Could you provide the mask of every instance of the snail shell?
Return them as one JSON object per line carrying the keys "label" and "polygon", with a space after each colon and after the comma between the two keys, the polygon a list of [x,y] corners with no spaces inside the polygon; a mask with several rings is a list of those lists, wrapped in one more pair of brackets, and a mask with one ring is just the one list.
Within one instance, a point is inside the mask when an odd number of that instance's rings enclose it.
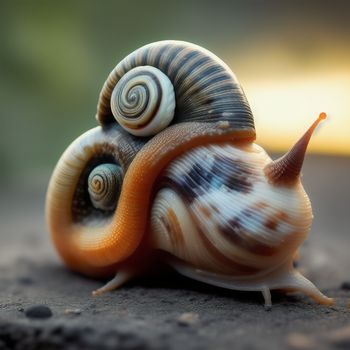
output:
{"label": "snail shell", "polygon": [[[114,111],[116,104],[122,109],[122,102],[115,98],[120,84],[123,88],[125,76],[129,75],[133,77],[139,72],[149,69],[149,66],[153,67],[152,71],[156,76],[158,71],[171,82],[175,96],[176,104],[173,124],[188,122],[208,122],[212,123],[227,122],[231,130],[239,131],[244,130],[246,135],[255,138],[254,119],[250,107],[243,91],[236,77],[226,64],[210,52],[196,45],[179,41],[160,41],[140,48],[129,55],[118,64],[110,74],[101,91],[97,108],[96,118],[101,125],[113,123],[121,117],[115,117]],[[148,88],[144,80],[144,90]],[[168,88],[163,94],[168,96]],[[161,103],[157,99],[156,104]],[[173,102],[170,102],[171,110]],[[149,84],[152,79],[148,79]]]}
{"label": "snail shell", "polygon": [[143,66],[134,68],[123,76],[115,87],[111,97],[111,110],[117,122],[126,130],[130,133],[137,136],[150,136],[157,133],[169,125],[174,116],[175,102],[174,88],[168,77],[158,69],[150,66]]}
{"label": "snail shell", "polygon": [[310,202],[300,183],[291,188],[271,186],[262,169],[272,161],[262,148],[255,144],[250,144],[245,146],[228,144],[202,146],[176,159],[167,169],[162,178],[161,190],[157,193],[152,210],[151,221],[153,245],[160,249],[169,252],[172,256],[204,270],[226,274],[233,278],[252,276],[271,269],[293,258],[296,249],[306,237],[312,223],[312,214]]}
{"label": "snail shell", "polygon": [[161,41],[140,48],[122,60],[109,75],[100,93],[96,117],[100,125],[82,135],[69,146],[57,164],[49,184],[46,206],[48,225],[56,248],[68,266],[75,270],[90,276],[106,276],[118,272],[115,278],[96,293],[117,288],[142,269],[157,251],[164,251],[163,259],[184,275],[212,284],[234,289],[263,291],[266,303],[270,303],[269,290],[276,288],[293,289],[305,292],[321,303],[331,303],[319,290],[292,268],[294,253],[308,233],[312,219],[311,204],[300,183],[299,175],[308,141],[319,120],[318,119],[286,157],[273,162],[263,149],[252,142],[255,138],[254,120],[247,100],[237,79],[225,63],[208,51],[195,45],[177,41]]}
{"label": "snail shell", "polygon": [[88,190],[90,199],[93,206],[97,209],[108,211],[115,209],[118,199],[122,183],[122,178],[121,167],[114,163],[106,163],[96,166],[90,173],[88,179]]}

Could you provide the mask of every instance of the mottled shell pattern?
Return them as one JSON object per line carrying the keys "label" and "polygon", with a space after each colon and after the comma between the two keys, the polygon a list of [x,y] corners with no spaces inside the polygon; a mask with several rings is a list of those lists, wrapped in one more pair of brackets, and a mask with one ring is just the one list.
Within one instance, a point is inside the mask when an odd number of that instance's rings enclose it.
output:
{"label": "mottled shell pattern", "polygon": [[48,225],[56,248],[68,266],[75,270],[90,276],[116,276],[95,294],[114,289],[142,271],[145,265],[155,256],[172,266],[182,274],[204,282],[232,289],[262,291],[267,304],[271,304],[269,289],[280,289],[302,291],[321,303],[332,303],[314,285],[293,268],[293,257],[309,232],[312,221],[311,204],[300,182],[300,172],[308,142],[314,129],[323,116],[317,120],[287,155],[273,162],[263,149],[253,142],[255,138],[254,120],[247,100],[237,79],[225,63],[208,51],[193,44],[177,41],[162,41],[147,45],[135,51],[120,62],[110,74],[100,93],[96,117],[101,126],[88,131],[72,143],[59,160],[50,182],[46,208]]}

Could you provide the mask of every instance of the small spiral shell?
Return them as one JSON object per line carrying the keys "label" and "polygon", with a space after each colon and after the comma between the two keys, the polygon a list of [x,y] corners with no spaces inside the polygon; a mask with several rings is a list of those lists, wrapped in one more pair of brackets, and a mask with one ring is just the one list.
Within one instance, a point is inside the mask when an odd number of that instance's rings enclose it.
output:
{"label": "small spiral shell", "polygon": [[108,163],[99,165],[92,170],[88,178],[88,190],[90,197],[90,199],[95,208],[108,211],[115,209],[122,184],[122,180],[121,167],[115,164]]}
{"label": "small spiral shell", "polygon": [[[113,234],[114,230],[110,224],[115,215],[115,210],[110,210],[112,199],[108,200],[104,199],[107,210],[101,209],[101,205],[92,202],[92,197],[96,196],[98,185],[93,186],[91,178],[95,178],[94,173],[99,173],[101,168],[103,173],[111,172],[117,177],[123,180],[132,160],[139,151],[143,144],[140,139],[134,137],[125,132],[119,126],[115,125],[105,129],[97,127],[86,132],[76,139],[66,150],[61,157],[51,178],[47,194],[46,207],[47,222],[55,245],[59,253],[68,266],[77,271],[90,276],[109,276],[114,273],[113,264],[97,267],[87,262],[84,258],[86,251],[89,247],[98,247],[105,242],[105,237]],[[117,207],[120,199],[119,194],[114,194],[115,199],[112,207]],[[118,167],[117,176],[113,169],[105,170],[112,165]],[[83,238],[81,246],[77,237]],[[115,186],[117,192],[123,186]],[[111,186],[108,181],[105,187]]]}
{"label": "small spiral shell", "polygon": [[168,77],[158,69],[150,66],[142,66],[133,69],[125,74],[117,84],[114,89],[111,98],[111,109],[114,116],[118,123],[125,129],[132,134],[138,136],[150,136],[157,133],[169,125],[174,116],[175,100],[174,88]]}

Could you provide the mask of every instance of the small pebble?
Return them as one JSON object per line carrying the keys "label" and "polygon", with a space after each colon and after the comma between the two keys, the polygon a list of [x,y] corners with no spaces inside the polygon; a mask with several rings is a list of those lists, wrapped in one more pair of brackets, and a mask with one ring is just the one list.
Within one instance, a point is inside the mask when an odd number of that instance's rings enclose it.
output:
{"label": "small pebble", "polygon": [[52,312],[50,308],[48,306],[44,305],[34,305],[25,309],[25,313],[26,317],[30,318],[34,318],[41,319],[49,318],[52,316]]}
{"label": "small pebble", "polygon": [[335,330],[331,331],[327,336],[331,343],[335,345],[336,347],[344,349],[349,349],[350,347],[350,326],[345,326],[345,327]]}
{"label": "small pebble", "polygon": [[192,325],[198,322],[199,319],[199,315],[196,313],[190,312],[185,313],[181,314],[177,320],[179,325],[187,326]]}
{"label": "small pebble", "polygon": [[73,309],[68,309],[70,308],[66,309],[65,308],[64,314],[69,315],[80,315],[81,313],[81,309],[77,308]]}
{"label": "small pebble", "polygon": [[23,285],[32,285],[33,283],[33,279],[29,277],[25,276],[20,277],[18,278],[18,282]]}
{"label": "small pebble", "polygon": [[272,311],[272,305],[264,305],[265,312],[266,311]]}
{"label": "small pebble", "polygon": [[346,290],[350,290],[350,281],[346,281],[342,283],[341,288],[342,289]]}
{"label": "small pebble", "polygon": [[315,347],[315,343],[314,339],[304,334],[298,333],[292,333],[288,335],[287,342],[290,347],[294,349],[301,349],[299,350],[306,349],[314,349]]}
{"label": "small pebble", "polygon": [[224,129],[228,129],[229,127],[230,126],[228,121],[220,121],[219,124],[219,128]]}

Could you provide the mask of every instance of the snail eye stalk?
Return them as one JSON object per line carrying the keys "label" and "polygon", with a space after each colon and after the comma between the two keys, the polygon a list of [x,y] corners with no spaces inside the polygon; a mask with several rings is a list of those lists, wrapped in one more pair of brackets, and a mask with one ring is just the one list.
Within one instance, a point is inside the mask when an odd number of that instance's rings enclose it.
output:
{"label": "snail eye stalk", "polygon": [[299,178],[304,160],[306,151],[308,145],[312,135],[319,123],[327,117],[326,113],[322,112],[306,132],[292,148],[285,155],[278,159],[270,163],[266,166],[264,170],[267,177],[270,183],[278,185],[279,184],[294,184]]}

